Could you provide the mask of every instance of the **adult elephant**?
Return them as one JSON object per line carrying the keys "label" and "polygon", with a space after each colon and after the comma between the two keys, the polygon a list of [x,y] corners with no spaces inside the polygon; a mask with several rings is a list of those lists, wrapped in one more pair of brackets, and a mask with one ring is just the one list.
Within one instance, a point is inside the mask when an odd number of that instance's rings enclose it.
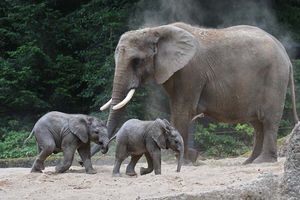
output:
{"label": "adult elephant", "polygon": [[277,132],[283,110],[288,84],[291,86],[293,111],[295,120],[298,121],[295,105],[295,99],[292,64],[282,44],[270,34],[256,27],[240,25],[222,29],[205,29],[182,23],[176,23],[167,25],[126,32],[121,37],[115,51],[115,61],[116,65],[113,86],[112,99],[101,108],[101,110],[111,107],[107,124],[110,137],[112,136],[119,122],[123,107],[131,98],[136,88],[150,79],[154,79],[157,83],[162,85],[167,93],[170,101],[171,117],[171,123],[181,132],[185,145],[185,156],[187,160],[190,151],[187,144],[188,140],[188,126],[191,119],[201,113],[212,117],[221,122],[233,123],[242,122],[249,122],[255,128],[254,145],[252,153],[245,163],[275,162],[277,160],[276,145]]}

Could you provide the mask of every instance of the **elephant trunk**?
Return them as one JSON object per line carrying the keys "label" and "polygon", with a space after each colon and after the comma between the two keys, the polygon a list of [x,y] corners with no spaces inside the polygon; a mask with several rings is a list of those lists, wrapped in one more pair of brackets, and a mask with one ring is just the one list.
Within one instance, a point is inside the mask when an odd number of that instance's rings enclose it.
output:
{"label": "elephant trunk", "polygon": [[181,168],[181,167],[183,163],[184,150],[183,145],[179,151],[178,162],[177,168],[177,172],[180,172]]}
{"label": "elephant trunk", "polygon": [[102,147],[101,148],[101,153],[106,154],[108,150],[109,144],[108,146],[109,142],[109,139],[108,139],[106,140],[105,140]]}
{"label": "elephant trunk", "polygon": [[112,97],[110,106],[110,111],[107,123],[108,135],[109,138],[113,137],[116,127],[118,126],[121,120],[121,118],[123,114],[124,108],[121,108],[117,110],[112,109],[115,105],[119,104],[125,97],[126,93],[128,89],[127,87],[127,83],[123,80],[126,80],[123,78],[127,76],[126,75],[124,71],[119,68],[123,68],[121,67],[117,67],[118,70],[116,70],[114,79],[113,86]]}
{"label": "elephant trunk", "polygon": [[[111,108],[109,115],[107,123],[108,135],[109,138],[113,137],[116,127],[118,126],[122,116],[123,116],[123,110],[125,109],[113,110]],[[114,103],[113,105],[115,105]]]}

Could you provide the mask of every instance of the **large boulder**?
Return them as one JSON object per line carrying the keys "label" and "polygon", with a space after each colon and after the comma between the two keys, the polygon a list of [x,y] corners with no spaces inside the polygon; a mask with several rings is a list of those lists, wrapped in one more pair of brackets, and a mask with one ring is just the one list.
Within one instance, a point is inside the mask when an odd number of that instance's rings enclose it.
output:
{"label": "large boulder", "polygon": [[282,197],[282,199],[299,200],[300,198],[300,122],[298,122],[295,126],[292,132],[287,149],[286,156],[286,160],[284,166],[284,173],[282,181],[280,185],[280,193]]}
{"label": "large boulder", "polygon": [[277,144],[278,152],[277,152],[279,157],[286,157],[287,150],[289,145],[289,141],[292,134],[291,132],[289,135],[288,133],[288,135],[277,140]]}

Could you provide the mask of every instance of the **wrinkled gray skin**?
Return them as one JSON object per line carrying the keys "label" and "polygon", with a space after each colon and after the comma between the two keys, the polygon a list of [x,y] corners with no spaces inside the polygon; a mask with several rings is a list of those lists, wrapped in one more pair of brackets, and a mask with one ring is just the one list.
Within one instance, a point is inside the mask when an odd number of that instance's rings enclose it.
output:
{"label": "wrinkled gray skin", "polygon": [[[167,25],[127,32],[122,35],[116,48],[115,55],[115,61],[116,65],[113,86],[111,106],[118,104],[126,95],[130,89],[137,88],[148,80],[154,79],[157,83],[162,85],[169,97],[171,114],[171,123],[182,135],[185,146],[185,158],[189,160],[188,137],[188,129],[191,119],[198,114],[203,113],[221,122],[234,123],[249,123],[255,128],[254,145],[252,153],[245,163],[273,162],[277,160],[276,145],[277,132],[283,110],[288,84],[291,85],[294,117],[296,122],[298,120],[295,108],[295,100],[292,65],[284,48],[278,40],[266,32],[256,27],[242,25],[221,29],[208,29],[195,27],[182,23],[176,23]],[[111,109],[107,124],[109,136],[112,137],[120,121],[123,108],[118,110]]]}
{"label": "wrinkled gray skin", "polygon": [[55,171],[59,173],[62,173],[68,170],[72,163],[75,151],[77,150],[81,158],[87,174],[93,174],[97,172],[92,168],[90,149],[90,141],[97,143],[101,148],[103,153],[106,153],[108,149],[108,142],[109,142],[106,125],[95,117],[79,114],[67,114],[59,112],[49,112],[40,118],[36,123],[31,134],[27,139],[28,140],[34,133],[37,143],[39,153],[32,167],[31,172],[41,172],[44,168],[44,162],[47,157],[53,153],[63,152],[63,161],[60,165],[56,166]]}
{"label": "wrinkled gray skin", "polygon": [[[155,174],[161,174],[161,149],[167,149],[169,148],[175,151],[178,155],[178,162],[177,171],[180,171],[183,159],[184,147],[183,140],[179,132],[173,127],[170,124],[167,120],[156,119],[155,121],[143,121],[135,119],[131,119],[124,123],[116,135],[116,144],[115,162],[113,172],[113,176],[120,176],[120,166],[124,159],[131,155],[131,160],[127,167],[126,172],[127,175],[132,176],[137,175],[134,169],[136,164],[141,157],[145,154],[148,164],[148,168],[140,168],[140,174],[143,175],[150,173],[154,170]],[[113,137],[111,140],[115,138]]]}

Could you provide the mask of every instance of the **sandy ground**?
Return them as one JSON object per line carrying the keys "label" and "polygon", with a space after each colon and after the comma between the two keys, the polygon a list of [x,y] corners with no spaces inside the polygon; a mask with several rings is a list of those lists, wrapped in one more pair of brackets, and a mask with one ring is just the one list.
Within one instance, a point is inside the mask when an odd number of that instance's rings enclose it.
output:
{"label": "sandy ground", "polygon": [[[29,173],[30,168],[0,168],[0,199],[6,200],[11,199],[31,199],[29,200],[40,199],[48,200],[59,199],[69,200],[88,199],[145,199],[170,196],[168,195],[184,194],[203,193],[215,190],[222,190],[229,187],[233,187],[242,183],[253,180],[264,173],[272,173],[277,175],[281,175],[283,171],[283,165],[284,159],[281,159],[276,163],[241,165],[245,158],[231,158],[233,159],[211,160],[207,160],[198,166],[183,166],[180,173],[175,172],[176,168],[176,162],[163,162],[162,167],[162,175],[154,175],[154,173],[143,176],[129,177],[124,174],[126,165],[127,164],[123,164],[121,169],[122,177],[112,177],[112,165],[94,165],[98,174],[92,175],[85,174],[83,168],[76,166],[72,166],[69,171],[63,174],[54,174],[54,167],[46,167],[45,172],[41,174],[36,174]],[[146,167],[146,163],[138,163],[136,169],[138,173],[140,166]]]}

